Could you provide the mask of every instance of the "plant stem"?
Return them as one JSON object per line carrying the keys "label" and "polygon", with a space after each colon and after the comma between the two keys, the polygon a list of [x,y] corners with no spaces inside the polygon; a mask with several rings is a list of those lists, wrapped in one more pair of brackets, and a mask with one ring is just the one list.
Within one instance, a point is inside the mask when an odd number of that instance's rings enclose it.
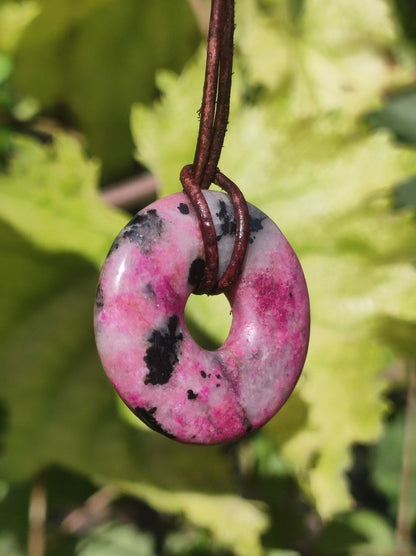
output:
{"label": "plant stem", "polygon": [[407,365],[408,385],[403,450],[402,469],[400,481],[400,489],[396,533],[396,543],[395,556],[410,556],[412,553],[412,522],[414,515],[414,502],[412,499],[412,481],[416,474],[416,376],[416,360],[410,360]]}
{"label": "plant stem", "polygon": [[119,208],[135,211],[139,210],[156,199],[158,186],[156,178],[151,174],[144,174],[128,180],[112,184],[101,191],[101,196],[104,201]]}
{"label": "plant stem", "polygon": [[109,518],[109,511],[110,505],[114,500],[117,494],[116,490],[109,486],[107,486],[100,489],[87,499],[83,506],[75,509],[69,513],[61,523],[61,528],[66,532],[72,534],[78,533],[81,531],[86,531]]}
{"label": "plant stem", "polygon": [[39,479],[36,479],[32,488],[29,501],[28,530],[27,556],[43,556],[45,552],[45,529],[47,513],[47,502],[46,489]]}
{"label": "plant stem", "polygon": [[210,10],[210,3],[206,0],[188,0],[194,12],[199,26],[203,34],[207,36],[209,28]]}

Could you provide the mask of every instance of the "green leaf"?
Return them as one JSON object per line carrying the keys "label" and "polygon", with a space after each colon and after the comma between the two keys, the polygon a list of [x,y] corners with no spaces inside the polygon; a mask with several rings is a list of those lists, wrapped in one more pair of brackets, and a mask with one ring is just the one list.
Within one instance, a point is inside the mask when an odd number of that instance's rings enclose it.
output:
{"label": "green leaf", "polygon": [[414,3],[410,0],[395,0],[394,4],[399,17],[400,22],[408,38],[413,41],[416,41],[416,7]]}
{"label": "green leaf", "polygon": [[[387,498],[390,504],[390,509],[393,516],[397,514],[398,501],[400,492],[400,483],[402,472],[403,460],[403,450],[405,431],[404,415],[401,413],[394,417],[387,425],[383,435],[380,441],[372,450],[371,464],[372,474],[375,484]],[[416,482],[414,472],[411,477],[410,488],[410,492],[406,494],[409,500],[415,500],[416,496]],[[408,462],[409,469],[414,470],[416,466],[416,457],[415,453],[411,453],[406,457],[410,458]],[[413,513],[413,522],[416,518],[416,512],[413,504],[413,512],[411,509],[411,516]],[[412,425],[414,430],[416,426],[416,420]]]}
{"label": "green leaf", "polygon": [[0,52],[0,85],[2,85],[9,77],[12,71],[12,63],[10,57]]}
{"label": "green leaf", "polygon": [[25,29],[38,14],[40,10],[39,2],[32,0],[24,0],[19,2],[15,1],[7,1],[0,4],[0,51],[14,52]]}
{"label": "green leaf", "polygon": [[393,65],[387,53],[394,47],[397,41],[394,26],[387,2],[380,0],[340,0],[336,2],[327,2],[323,0],[307,0],[299,18],[293,19],[292,2],[267,2],[267,12],[262,10],[262,3],[255,0],[247,0],[237,9],[237,42],[243,54],[250,81],[261,85],[272,91],[281,90],[282,94],[279,102],[285,103],[291,115],[296,117],[313,115],[332,110],[342,110],[347,117],[356,115],[380,102],[382,91],[396,85],[412,82],[411,67],[405,68],[399,64]]}
{"label": "green leaf", "polygon": [[[133,148],[128,125],[130,106],[135,101],[150,102],[156,94],[154,75],[156,69],[163,67],[179,70],[192,53],[200,37],[188,2],[165,0],[125,0],[121,3],[116,0],[40,0],[41,13],[26,30],[19,44],[15,80],[17,88],[26,95],[36,98],[45,109],[64,108],[87,136],[89,151],[102,159],[105,180],[134,171],[132,154]],[[38,67],[42,67],[42,78],[39,79]]]}
{"label": "green leaf", "polygon": [[68,251],[81,254],[96,265],[100,266],[115,236],[126,222],[126,218],[116,211],[110,209],[99,199],[97,191],[98,165],[94,162],[86,159],[78,142],[69,136],[59,135],[51,147],[44,147],[31,140],[21,139],[14,142],[15,155],[12,160],[7,174],[0,174],[0,216],[39,247],[55,252]]}
{"label": "green leaf", "polygon": [[25,553],[24,548],[27,544],[27,524],[28,508],[30,493],[30,486],[26,484],[11,485],[3,479],[1,486],[2,494],[0,504],[0,553],[9,556],[22,555]]}
{"label": "green leaf", "polygon": [[235,496],[210,496],[199,493],[181,492],[174,493],[157,489],[144,484],[137,484],[119,483],[118,486],[125,492],[143,499],[153,507],[162,512],[177,513],[183,514],[189,522],[210,532],[217,541],[225,547],[233,550],[237,556],[260,556],[262,552],[260,536],[266,529],[268,525],[268,520],[264,512],[253,503]]}
{"label": "green leaf", "polygon": [[301,16],[302,15],[305,8],[305,4],[306,4],[305,0],[289,0],[288,5],[289,14],[290,14],[293,21],[296,22]]}
{"label": "green leaf", "polygon": [[98,526],[92,529],[85,538],[78,543],[75,554],[78,556],[135,556],[153,556],[153,543],[149,534],[139,533],[133,525],[127,524],[119,524],[110,522],[103,525]]}
{"label": "green leaf", "polygon": [[354,556],[365,555],[369,556],[381,553],[391,553],[395,545],[394,533],[391,525],[376,513],[364,510],[359,510],[352,513],[341,514],[337,516],[327,525],[314,543],[314,553],[318,556]]}
{"label": "green leaf", "polygon": [[131,115],[131,126],[136,145],[136,158],[140,161],[146,161],[147,166],[157,178],[161,186],[161,194],[165,195],[176,191],[180,189],[179,175],[182,167],[192,161],[198,127],[197,111],[200,105],[202,88],[201,72],[203,59],[199,54],[198,61],[190,64],[187,69],[179,78],[172,72],[162,71],[157,73],[157,84],[163,95],[163,102],[156,102],[151,109],[142,104],[134,105]]}
{"label": "green leaf", "polygon": [[416,347],[415,343],[416,333],[416,321],[410,321],[402,319],[398,319],[391,317],[380,317],[376,323],[376,332],[384,343],[392,347],[394,351],[408,358],[416,358]]}
{"label": "green leaf", "polygon": [[24,556],[24,551],[19,547],[15,538],[9,533],[0,533],[0,551],[3,556]]}
{"label": "green leaf", "polygon": [[[134,105],[131,116],[132,133],[136,143],[136,158],[147,166],[156,176],[160,185],[160,195],[166,195],[180,190],[179,174],[183,166],[192,162],[199,125],[198,116],[201,100],[204,70],[204,54],[202,50],[187,66],[185,71],[178,77],[173,72],[162,71],[157,73],[157,83],[162,95],[162,102],[156,102],[151,108],[141,104]],[[258,183],[261,189],[271,184],[266,181],[270,178],[268,165],[274,156],[277,147],[276,128],[271,126],[268,121],[270,114],[265,107],[243,105],[245,90],[241,78],[241,71],[236,71],[233,77],[232,108],[229,128],[225,140],[225,146],[221,161],[221,169],[230,175],[237,169],[233,176],[238,183],[241,178],[248,184],[252,183],[253,190]],[[257,143],[262,145],[258,150],[252,147]]]}
{"label": "green leaf", "polygon": [[197,528],[192,528],[187,522],[185,530],[174,532],[168,535],[165,542],[165,551],[168,556],[233,556],[233,552],[223,548],[216,542],[208,532]]}
{"label": "green leaf", "polygon": [[250,442],[242,446],[240,460],[246,469],[245,493],[247,497],[260,500],[268,506],[270,525],[262,538],[265,547],[300,547],[305,543],[310,533],[308,529],[308,521],[311,516],[311,508],[305,501],[305,497],[298,484],[287,461],[276,447],[270,437],[263,432],[259,432],[251,438]]}
{"label": "green leaf", "polygon": [[282,550],[274,549],[267,551],[264,556],[300,556],[300,554],[301,553],[290,550]]}
{"label": "green leaf", "polygon": [[367,117],[371,125],[379,127],[387,127],[394,132],[398,140],[416,144],[416,89],[410,89],[410,90],[393,95],[389,97],[386,103],[380,110],[370,113]]}
{"label": "green leaf", "polygon": [[416,209],[416,177],[412,177],[411,179],[403,181],[403,182],[397,185],[393,192],[393,201],[396,209],[401,209],[409,207],[415,209]]}
{"label": "green leaf", "polygon": [[4,164],[5,164],[8,157],[11,146],[11,134],[8,129],[4,127],[0,127],[0,169],[2,169]]}

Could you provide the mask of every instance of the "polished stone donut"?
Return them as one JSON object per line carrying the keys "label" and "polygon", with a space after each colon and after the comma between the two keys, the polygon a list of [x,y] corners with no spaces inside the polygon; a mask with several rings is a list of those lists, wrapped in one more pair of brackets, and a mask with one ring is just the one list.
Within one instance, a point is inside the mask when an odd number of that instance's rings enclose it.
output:
{"label": "polished stone donut", "polygon": [[[137,214],[116,238],[103,267],[96,296],[95,327],[97,345],[104,369],[122,399],[133,412],[151,428],[167,436],[186,443],[212,444],[235,440],[267,422],[285,402],[297,382],[306,356],[309,334],[309,300],[303,273],[297,257],[281,232],[267,216],[250,204],[250,239],[241,277],[224,292],[231,305],[233,318],[230,333],[223,345],[215,351],[204,350],[193,339],[185,324],[184,311],[187,300],[204,272],[204,250],[197,217],[185,194],[177,193],[157,201]],[[213,218],[218,238],[220,276],[224,272],[232,252],[236,226],[233,207],[227,195],[214,191],[204,191]]]}

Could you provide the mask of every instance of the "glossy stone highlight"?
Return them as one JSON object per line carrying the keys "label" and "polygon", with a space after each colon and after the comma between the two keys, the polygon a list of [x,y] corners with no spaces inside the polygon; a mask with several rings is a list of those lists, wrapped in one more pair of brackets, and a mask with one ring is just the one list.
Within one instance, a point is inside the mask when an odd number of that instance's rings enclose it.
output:
{"label": "glossy stone highlight", "polygon": [[[204,270],[204,251],[197,217],[185,194],[178,193],[157,201],[136,215],[117,237],[104,264],[97,290],[95,313],[95,327],[97,346],[105,371],[122,399],[139,418],[154,430],[182,442],[208,444],[233,441],[266,423],[285,402],[297,382],[305,360],[309,336],[309,302],[304,276],[297,257],[276,225],[262,212],[250,204],[250,240],[241,278],[225,292],[232,307],[233,319],[229,337],[217,351],[205,351],[191,337],[184,320],[184,310],[188,298]],[[236,227],[233,208],[227,195],[213,191],[204,191],[217,231],[219,253],[219,274],[223,274],[231,255]]]}

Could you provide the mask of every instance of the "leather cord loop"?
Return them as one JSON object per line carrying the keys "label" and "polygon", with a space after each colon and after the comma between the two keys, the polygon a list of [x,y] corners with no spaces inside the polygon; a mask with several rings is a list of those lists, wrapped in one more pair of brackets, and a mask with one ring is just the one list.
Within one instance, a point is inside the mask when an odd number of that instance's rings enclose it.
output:
{"label": "leather cord loop", "polygon": [[[228,123],[232,75],[234,28],[234,0],[212,0],[205,77],[199,131],[193,164],[183,167],[180,177],[183,188],[196,212],[199,221],[205,252],[205,274],[201,282],[195,289],[194,293],[205,293],[210,294],[219,293],[232,284],[241,273],[249,237],[249,218],[247,204],[238,186],[218,170],[218,164]],[[230,262],[223,276],[218,278],[218,250],[216,232],[208,206],[202,191],[209,188],[212,182],[218,185],[229,195],[233,203],[236,221],[236,238]]]}

